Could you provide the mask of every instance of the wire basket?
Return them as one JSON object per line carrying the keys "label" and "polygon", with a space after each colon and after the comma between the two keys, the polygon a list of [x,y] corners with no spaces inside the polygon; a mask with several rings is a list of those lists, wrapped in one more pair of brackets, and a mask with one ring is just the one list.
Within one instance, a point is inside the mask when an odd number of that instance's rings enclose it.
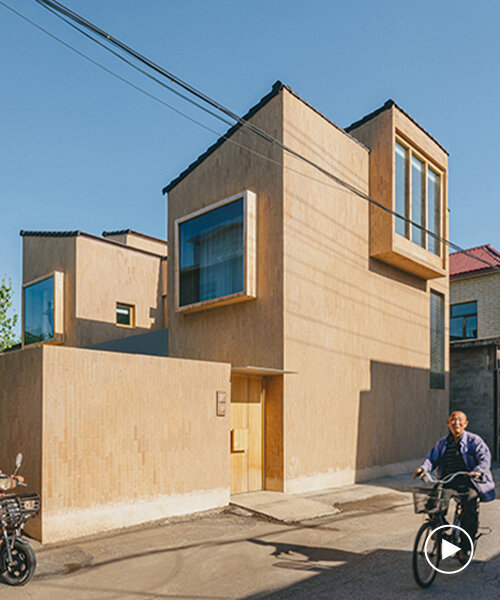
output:
{"label": "wire basket", "polygon": [[447,512],[450,500],[453,494],[451,490],[440,488],[415,488],[412,490],[413,496],[415,513],[419,514],[422,513],[433,514],[441,512]]}

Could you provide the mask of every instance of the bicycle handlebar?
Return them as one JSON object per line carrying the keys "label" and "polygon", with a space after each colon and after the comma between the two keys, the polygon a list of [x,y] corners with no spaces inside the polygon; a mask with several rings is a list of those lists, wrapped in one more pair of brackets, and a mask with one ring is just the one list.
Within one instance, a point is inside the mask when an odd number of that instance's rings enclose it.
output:
{"label": "bicycle handlebar", "polygon": [[467,471],[462,471],[450,474],[446,476],[440,480],[433,476],[431,473],[424,470],[420,476],[425,482],[443,484],[449,483],[458,476],[462,475],[467,476],[472,479],[480,480],[483,477],[482,473],[480,477]]}

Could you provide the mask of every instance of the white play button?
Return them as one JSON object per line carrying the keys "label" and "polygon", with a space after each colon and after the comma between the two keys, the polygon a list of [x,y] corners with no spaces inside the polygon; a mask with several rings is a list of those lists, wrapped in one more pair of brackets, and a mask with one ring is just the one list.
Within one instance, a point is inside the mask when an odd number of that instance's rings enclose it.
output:
{"label": "white play button", "polygon": [[452,556],[461,550],[461,548],[443,539],[442,542],[441,551],[441,555],[443,560],[451,556]]}
{"label": "white play button", "polygon": [[[474,547],[472,539],[468,533],[462,528],[456,525],[441,525],[431,531],[427,538],[424,548],[425,557],[430,566],[435,570],[443,574],[454,574],[459,572],[466,568],[471,562],[474,554]],[[453,561],[445,562],[445,569],[442,569],[437,566],[440,560],[444,560],[457,554],[461,549],[468,554],[468,561],[457,569],[446,570],[453,565]],[[460,535],[462,548],[444,538],[445,535],[449,537],[451,529],[456,529]],[[431,550],[436,546],[437,541],[441,547],[436,562],[436,553]],[[431,551],[431,559],[427,552]]]}

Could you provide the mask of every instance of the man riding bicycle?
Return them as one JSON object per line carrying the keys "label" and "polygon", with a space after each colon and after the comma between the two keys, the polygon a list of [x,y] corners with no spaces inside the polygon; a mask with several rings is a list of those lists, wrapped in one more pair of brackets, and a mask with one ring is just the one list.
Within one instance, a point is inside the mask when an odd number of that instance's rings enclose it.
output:
{"label": "man riding bicycle", "polygon": [[491,472],[491,454],[487,445],[479,435],[465,431],[468,421],[465,413],[458,411],[453,411],[446,422],[451,432],[438,441],[429,453],[421,466],[416,469],[413,476],[415,478],[436,469],[438,478],[442,480],[445,476],[462,471],[467,471],[476,478],[467,477],[463,475],[457,477],[445,487],[455,490],[458,499],[463,507],[462,526],[470,535],[472,540],[476,538],[478,523],[479,501],[487,502],[495,499],[495,485]]}

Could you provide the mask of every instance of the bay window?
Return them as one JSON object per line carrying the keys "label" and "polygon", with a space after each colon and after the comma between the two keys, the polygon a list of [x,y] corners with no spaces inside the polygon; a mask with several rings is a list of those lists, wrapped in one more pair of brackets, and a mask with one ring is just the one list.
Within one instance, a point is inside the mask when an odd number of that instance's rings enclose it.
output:
{"label": "bay window", "polygon": [[[442,236],[442,175],[437,168],[431,165],[430,161],[405,142],[398,139],[395,145],[395,211],[407,219],[411,220],[411,224],[400,217],[395,217],[395,232],[436,255],[441,256],[441,245],[438,239],[431,234]],[[422,229],[427,229],[431,233],[426,233]]]}

